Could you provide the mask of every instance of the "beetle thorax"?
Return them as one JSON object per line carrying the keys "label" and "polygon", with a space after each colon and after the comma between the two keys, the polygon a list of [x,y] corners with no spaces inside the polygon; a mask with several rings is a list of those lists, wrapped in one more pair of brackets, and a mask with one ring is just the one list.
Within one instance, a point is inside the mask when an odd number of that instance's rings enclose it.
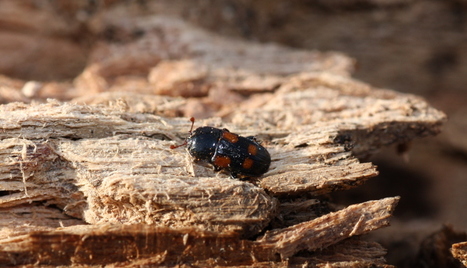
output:
{"label": "beetle thorax", "polygon": [[202,127],[197,129],[188,137],[187,142],[187,147],[190,154],[194,157],[200,160],[210,160],[214,154],[221,134],[221,130],[210,127]]}

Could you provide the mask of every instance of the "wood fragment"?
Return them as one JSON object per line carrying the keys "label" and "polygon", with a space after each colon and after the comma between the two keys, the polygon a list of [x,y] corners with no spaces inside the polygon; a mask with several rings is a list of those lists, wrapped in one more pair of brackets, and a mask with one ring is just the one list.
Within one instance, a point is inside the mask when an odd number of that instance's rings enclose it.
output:
{"label": "wood fragment", "polygon": [[250,125],[256,125],[258,121],[266,127],[282,130],[293,130],[289,135],[279,141],[296,147],[301,146],[313,146],[318,143],[326,144],[331,143],[337,143],[342,145],[360,159],[364,159],[378,151],[380,147],[396,144],[406,143],[415,138],[439,134],[441,126],[446,119],[446,115],[430,106],[426,101],[419,97],[387,90],[373,88],[366,84],[347,77],[326,73],[303,73],[291,77],[283,83],[276,93],[261,101],[259,107],[254,106],[255,99],[245,102],[229,114],[232,122]]}
{"label": "wood fragment", "polygon": [[18,89],[21,89],[25,84],[23,81],[12,79],[3,75],[0,75],[0,104],[4,104],[6,103],[18,101],[25,102],[29,102],[29,99]]}
{"label": "wood fragment", "polygon": [[[175,18],[157,16],[142,20],[137,18],[123,21],[118,16],[112,17],[110,9],[108,15],[101,23],[102,28],[94,29],[97,32],[106,30],[104,25],[112,25],[122,31],[135,28],[146,33],[141,38],[130,43],[116,44],[102,44],[93,50],[90,64],[75,80],[76,90],[84,96],[90,92],[117,91],[128,91],[150,94],[169,94],[173,96],[207,96],[208,92],[228,88],[247,95],[259,92],[269,92],[276,88],[284,77],[299,72],[327,71],[347,76],[353,68],[353,60],[339,53],[334,52],[324,53],[286,48],[275,44],[261,44],[220,37]],[[147,78],[138,80],[135,84],[135,76]]]}
{"label": "wood fragment", "polygon": [[355,205],[350,206],[340,211],[328,214],[311,221],[298,224],[284,229],[269,231],[261,238],[258,241],[266,247],[279,253],[284,260],[302,250],[307,250],[314,251],[318,249],[325,248],[337,242],[352,236],[360,235],[389,224],[389,218],[399,199],[400,198],[396,197],[374,201],[370,201]]}
{"label": "wood fragment", "polygon": [[[0,239],[0,262],[17,265],[33,264],[64,265],[97,265],[133,261],[146,262],[153,265],[171,265],[187,263],[198,264],[203,268],[213,264],[235,266],[275,262],[281,267],[285,267],[289,264],[302,265],[309,262],[317,264],[334,263],[335,267],[352,267],[352,262],[372,264],[383,262],[384,249],[374,243],[368,248],[369,242],[350,240],[339,246],[338,242],[351,236],[358,235],[387,225],[387,219],[399,198],[389,198],[351,206],[342,210],[296,226],[281,230],[268,232],[261,238],[255,241],[239,239],[238,234],[234,232],[209,232],[197,228],[157,227],[150,225],[118,225],[112,224],[90,225],[80,225],[52,230],[38,230],[6,238]],[[328,247],[322,255],[305,256],[290,258],[295,253],[306,248],[312,251]],[[277,253],[281,254],[283,266],[278,258]],[[367,220],[372,222],[365,228]],[[114,254],[104,254],[110,251]]]}
{"label": "wood fragment", "polygon": [[451,250],[452,255],[457,259],[466,267],[467,267],[467,240],[466,242],[462,242],[453,244],[450,250]]}
{"label": "wood fragment", "polygon": [[[85,106],[75,106],[50,103],[30,107],[26,114],[19,116],[24,110],[15,110],[16,104],[3,107],[3,139],[0,143],[3,158],[1,187],[10,193],[1,197],[0,207],[10,207],[40,201],[59,206],[69,215],[77,217],[94,224],[106,222],[156,224],[162,226],[204,226],[206,230],[235,230],[246,236],[254,235],[266,226],[276,211],[277,202],[261,189],[251,184],[231,179],[202,176],[200,172],[216,174],[207,169],[198,172],[199,177],[194,177],[186,166],[192,165],[185,152],[177,152],[169,148],[171,142],[158,139],[171,136],[170,131],[176,124],[168,123],[164,119],[153,116],[140,118],[145,122],[139,123],[124,117],[113,112]],[[133,133],[143,133],[154,138],[142,137]],[[25,139],[7,138],[21,135]],[[8,116],[13,116],[17,121],[11,121]],[[184,123],[184,132],[188,127],[188,123]]]}
{"label": "wood fragment", "polygon": [[386,250],[379,244],[375,242],[371,242],[353,237],[355,238],[346,239],[341,242],[324,249],[317,251],[320,253],[315,252],[307,254],[301,254],[303,256],[291,257],[289,263],[292,264],[308,264],[308,267],[342,267],[340,268],[349,267],[379,267],[390,268],[394,266],[386,264],[384,257],[386,254]]}

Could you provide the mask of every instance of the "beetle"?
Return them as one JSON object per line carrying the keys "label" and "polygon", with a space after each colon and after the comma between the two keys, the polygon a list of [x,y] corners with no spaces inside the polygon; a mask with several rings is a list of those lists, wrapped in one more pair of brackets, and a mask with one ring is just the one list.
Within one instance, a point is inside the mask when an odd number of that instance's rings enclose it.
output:
{"label": "beetle", "polygon": [[222,129],[206,126],[197,128],[193,131],[195,119],[193,117],[189,119],[192,123],[189,135],[181,145],[171,145],[170,148],[173,149],[186,145],[189,153],[196,161],[205,161],[209,163],[213,166],[215,171],[223,170],[229,172],[232,178],[241,179],[248,179],[254,177],[258,177],[267,172],[270,166],[271,160],[269,152],[260,144],[256,140],[253,136],[244,137],[237,134],[233,133],[226,129]]}

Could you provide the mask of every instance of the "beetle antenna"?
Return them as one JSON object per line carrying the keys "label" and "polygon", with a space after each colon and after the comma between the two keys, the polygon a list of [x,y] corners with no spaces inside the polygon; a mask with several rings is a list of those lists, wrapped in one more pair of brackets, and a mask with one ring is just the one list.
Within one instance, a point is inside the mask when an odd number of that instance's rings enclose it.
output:
{"label": "beetle antenna", "polygon": [[[187,145],[187,139],[185,139],[185,140],[182,144],[178,145],[170,145],[170,149],[174,149]],[[194,126],[195,118],[193,117],[191,117],[190,120],[192,122],[191,127],[189,132],[191,136],[192,132]]]}
{"label": "beetle antenna", "polygon": [[191,117],[190,120],[192,123],[189,133],[191,134],[194,126],[195,118],[193,117]]}
{"label": "beetle antenna", "polygon": [[182,144],[178,145],[170,145],[170,149],[174,149],[187,145],[187,141],[185,140]]}

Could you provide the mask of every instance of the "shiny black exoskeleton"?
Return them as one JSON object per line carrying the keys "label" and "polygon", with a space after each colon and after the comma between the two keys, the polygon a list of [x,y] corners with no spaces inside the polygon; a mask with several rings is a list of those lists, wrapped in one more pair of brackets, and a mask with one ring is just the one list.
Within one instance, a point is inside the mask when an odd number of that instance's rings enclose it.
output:
{"label": "shiny black exoskeleton", "polygon": [[252,177],[258,177],[268,171],[271,161],[271,159],[268,151],[256,141],[254,137],[243,137],[231,132],[226,129],[219,129],[211,127],[200,127],[193,131],[194,118],[191,118],[192,124],[190,135],[183,144],[176,146],[171,146],[172,149],[177,148],[186,144],[190,155],[198,161],[206,161],[213,165],[215,171],[224,170],[229,172],[233,178],[246,179]]}

